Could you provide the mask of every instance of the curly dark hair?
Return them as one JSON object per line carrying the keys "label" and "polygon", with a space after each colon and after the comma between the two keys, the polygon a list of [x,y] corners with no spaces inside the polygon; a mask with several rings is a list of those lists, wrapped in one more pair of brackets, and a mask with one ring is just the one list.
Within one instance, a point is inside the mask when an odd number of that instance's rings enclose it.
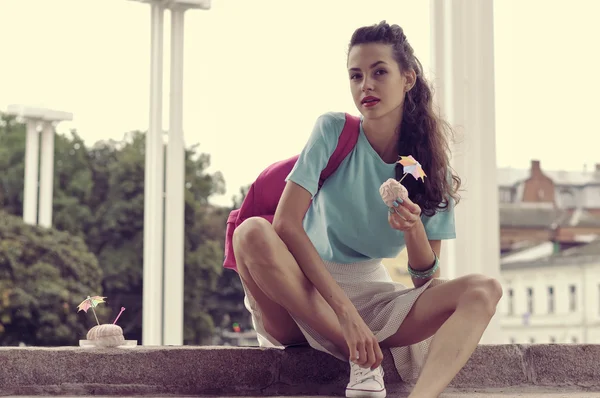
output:
{"label": "curly dark hair", "polygon": [[[424,77],[422,65],[415,55],[413,49],[407,40],[402,28],[382,21],[378,24],[357,29],[351,39],[348,51],[357,45],[375,43],[391,45],[394,57],[402,71],[413,69],[417,77],[415,85],[406,95],[403,111],[403,119],[399,128],[401,133],[397,145],[399,155],[406,156],[411,155],[420,162],[427,176],[426,184],[411,177],[404,178],[403,182],[409,193],[409,198],[421,207],[422,214],[430,216],[448,207],[450,197],[458,204],[460,197],[458,193],[462,180],[455,173],[449,163],[450,148],[449,142],[454,136],[451,126],[434,112],[432,90]],[[403,175],[403,166],[396,163],[396,179],[400,180]]]}

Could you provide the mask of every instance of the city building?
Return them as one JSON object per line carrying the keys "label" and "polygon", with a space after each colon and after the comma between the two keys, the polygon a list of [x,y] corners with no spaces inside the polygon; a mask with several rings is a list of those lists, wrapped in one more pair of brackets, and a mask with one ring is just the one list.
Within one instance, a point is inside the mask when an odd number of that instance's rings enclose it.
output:
{"label": "city building", "polygon": [[600,343],[600,239],[600,180],[600,163],[593,170],[571,171],[543,171],[539,161],[533,159],[530,170],[522,170],[506,168],[498,170],[501,272],[504,295],[499,308],[501,327],[506,343]]}
{"label": "city building", "polygon": [[555,242],[557,251],[587,243],[600,233],[600,164],[596,165],[594,170],[570,171],[542,171],[539,161],[533,159],[530,170],[506,168],[498,169],[498,178],[500,209],[500,229],[501,240],[500,245],[502,254],[521,249],[525,246],[534,245],[549,241]]}
{"label": "city building", "polygon": [[[548,246],[553,247],[552,241],[521,251],[521,258],[517,255],[503,259],[501,263],[501,272],[504,295],[499,308],[501,327],[506,343],[579,343],[600,344],[600,240],[595,241],[548,255]],[[527,259],[527,255],[540,257],[536,259]]]}

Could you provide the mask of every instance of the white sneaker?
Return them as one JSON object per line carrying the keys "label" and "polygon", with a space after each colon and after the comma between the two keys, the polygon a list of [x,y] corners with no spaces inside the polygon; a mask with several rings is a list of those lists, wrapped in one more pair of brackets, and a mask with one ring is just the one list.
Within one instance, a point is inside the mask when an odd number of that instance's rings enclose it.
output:
{"label": "white sneaker", "polygon": [[352,362],[350,362],[351,367],[350,372],[350,380],[346,388],[346,397],[355,398],[382,398],[386,397],[386,391],[384,383],[384,372],[382,367],[380,366],[374,370],[367,368],[363,368]]}

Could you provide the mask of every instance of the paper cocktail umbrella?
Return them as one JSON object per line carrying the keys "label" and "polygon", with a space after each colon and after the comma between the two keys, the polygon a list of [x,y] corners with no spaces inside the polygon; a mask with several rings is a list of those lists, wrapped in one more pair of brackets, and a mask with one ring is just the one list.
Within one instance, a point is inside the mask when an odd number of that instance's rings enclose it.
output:
{"label": "paper cocktail umbrella", "polygon": [[94,309],[97,305],[101,303],[105,303],[104,299],[107,297],[95,296],[92,297],[88,296],[83,302],[79,304],[77,313],[78,312],[82,310],[87,313],[88,309],[90,309],[91,307],[97,322],[99,326],[100,324]]}
{"label": "paper cocktail umbrella", "polygon": [[396,163],[400,163],[403,167],[404,175],[399,182],[400,182],[410,173],[417,181],[420,177],[424,183],[424,178],[426,175],[422,168],[421,164],[415,159],[414,159],[412,155],[407,156],[401,156],[399,161]]}

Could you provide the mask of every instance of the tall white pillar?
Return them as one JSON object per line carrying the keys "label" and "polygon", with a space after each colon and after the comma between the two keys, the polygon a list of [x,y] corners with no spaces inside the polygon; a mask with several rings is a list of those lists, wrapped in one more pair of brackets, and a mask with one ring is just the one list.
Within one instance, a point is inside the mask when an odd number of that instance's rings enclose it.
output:
{"label": "tall white pillar", "polygon": [[25,166],[24,196],[23,201],[23,219],[26,224],[37,225],[38,207],[38,189],[39,167],[39,133],[37,129],[38,125],[38,120],[26,120],[26,135]]}
{"label": "tall white pillar", "polygon": [[164,151],[162,121],[163,54],[163,35],[164,7],[159,2],[151,3],[151,41],[150,104],[149,129],[146,139],[145,168],[144,219],[143,292],[142,345],[163,345],[163,245],[164,187]]}
{"label": "tall white pillar", "polygon": [[[450,269],[448,273],[453,277],[476,273],[483,274],[500,279],[499,252],[499,224],[496,173],[494,59],[493,0],[432,0],[433,78],[436,90],[436,99],[442,111],[457,131],[457,144],[453,148],[452,165],[462,179],[465,191],[461,193],[462,199],[456,210],[456,221],[457,239],[445,243],[446,253],[443,257]],[[494,344],[502,342],[497,313],[482,339],[482,343]]]}
{"label": "tall white pillar", "polygon": [[41,162],[39,193],[39,225],[48,228],[52,226],[53,195],[54,173],[54,129],[51,122],[44,122],[43,126],[41,144]]}
{"label": "tall white pillar", "polygon": [[183,341],[183,330],[184,270],[184,236],[185,226],[184,222],[185,198],[185,155],[182,124],[183,120],[183,70],[184,18],[185,10],[176,7],[171,10],[171,63],[170,98],[170,120],[169,137],[167,149],[166,186],[165,249],[165,265],[164,282],[165,294],[164,301],[165,305],[164,324],[164,345],[181,345]]}
{"label": "tall white pillar", "polygon": [[[146,147],[144,243],[143,330],[143,345],[181,345],[183,341],[184,253],[184,231],[185,165],[182,120],[183,86],[183,60],[184,12],[188,9],[200,9],[207,10],[211,8],[211,0],[135,0],[144,3],[152,4],[152,26],[150,125]],[[162,133],[162,103],[163,17],[165,8],[171,9],[171,84],[169,141],[167,149],[166,176],[164,170],[164,162]],[[162,194],[166,183],[166,195]]]}
{"label": "tall white pillar", "polygon": [[[23,214],[24,223],[37,224],[48,228],[52,226],[53,191],[54,177],[54,126],[63,121],[70,121],[74,119],[71,113],[41,108],[12,104],[7,107],[7,114],[15,116],[19,122],[26,122],[26,136]],[[42,124],[41,151],[40,150],[39,135],[37,131],[38,124]],[[38,174],[40,178],[38,186]],[[41,153],[41,165],[40,162],[40,151]]]}

